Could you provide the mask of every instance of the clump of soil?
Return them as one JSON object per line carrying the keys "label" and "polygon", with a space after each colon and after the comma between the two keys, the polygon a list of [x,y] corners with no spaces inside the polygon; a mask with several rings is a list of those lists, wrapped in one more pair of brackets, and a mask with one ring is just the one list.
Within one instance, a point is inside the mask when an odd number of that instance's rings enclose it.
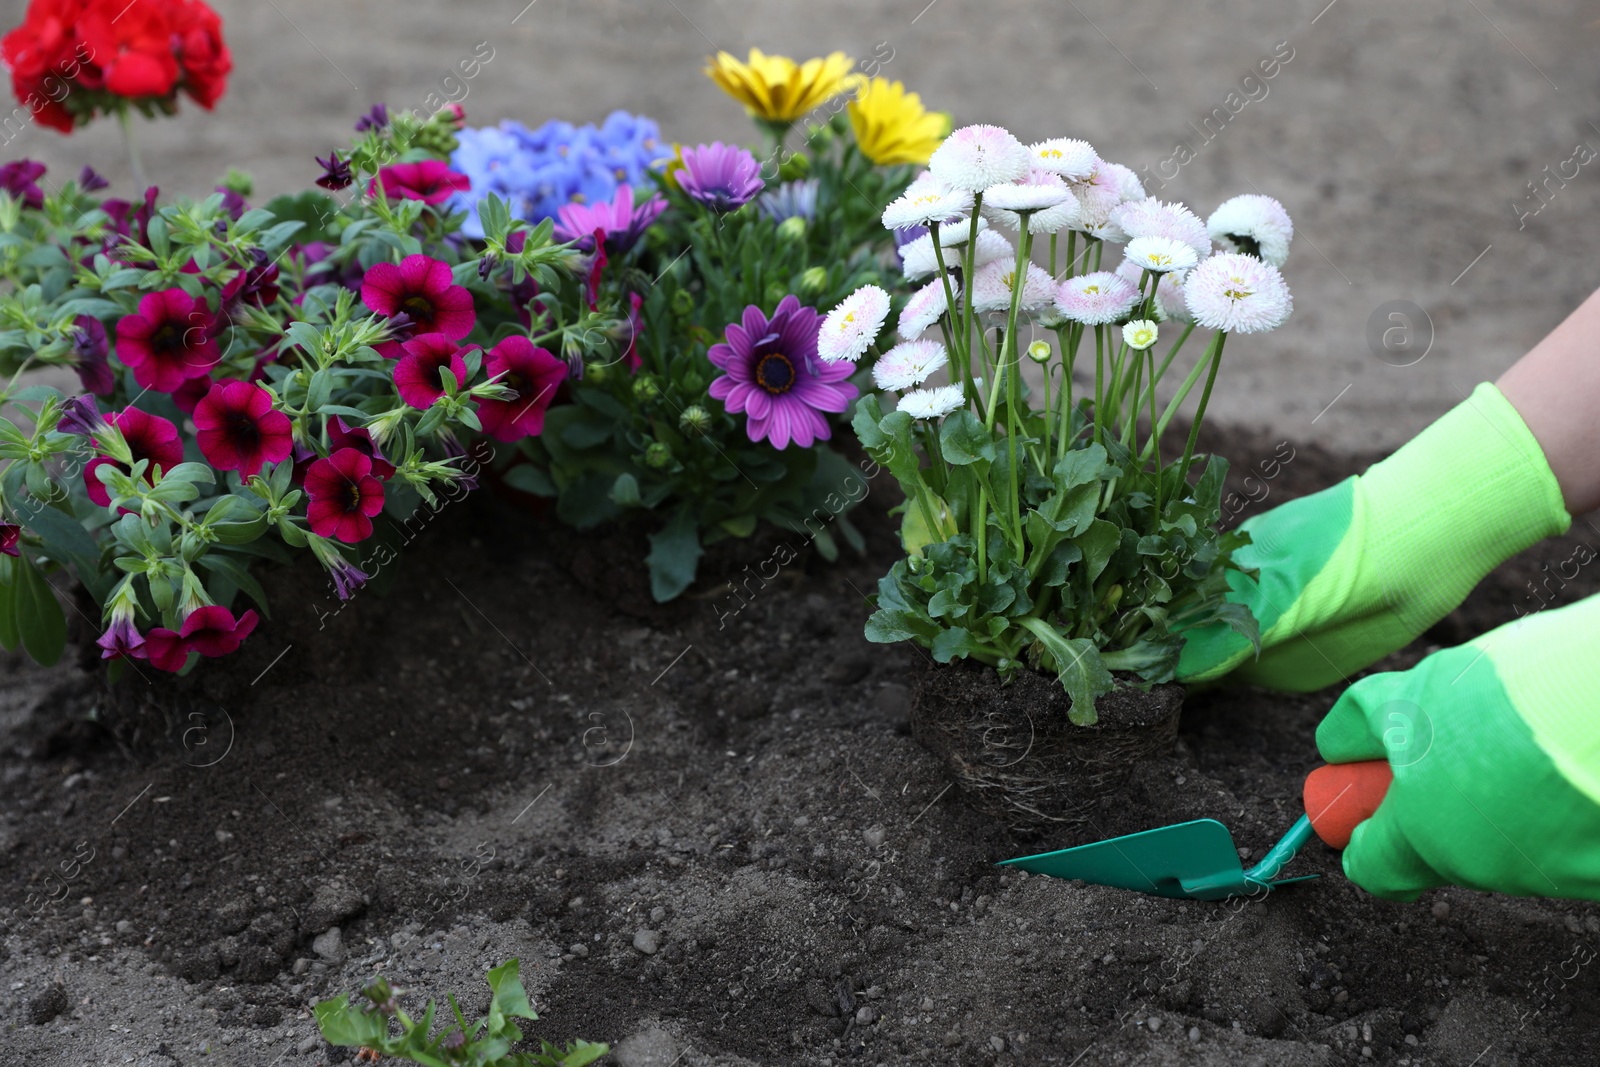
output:
{"label": "clump of soil", "polygon": [[[486,497],[460,505],[405,549],[389,593],[364,592],[335,617],[286,600],[237,657],[195,678],[192,704],[174,721],[120,743],[86,719],[104,696],[99,674],[0,660],[0,765],[7,797],[0,823],[0,1010],[17,1063],[287,1064],[347,1061],[316,1038],[309,1005],[385,972],[413,1005],[455,989],[468,1015],[484,1006],[486,968],[518,955],[546,1037],[611,1040],[619,1064],[1438,1064],[1588,1064],[1600,1026],[1599,909],[1587,903],[1516,900],[1449,888],[1402,906],[1373,899],[1342,879],[1336,854],[1314,843],[1288,872],[1325,876],[1259,901],[1183,902],[997,870],[995,860],[1186,819],[1215,816],[1255,858],[1295,820],[1302,776],[1318,762],[1312,732],[1340,690],[1289,696],[1242,688],[1190,693],[1173,750],[1137,765],[1117,804],[1101,805],[1090,825],[1024,844],[966,804],[939,760],[909,736],[908,710],[917,654],[864,642],[865,597],[897,552],[888,488],[877,486],[856,515],[870,544],[866,559],[799,560],[749,585],[736,614],[694,599],[649,622],[620,613],[571,578],[570,539]],[[1379,669],[1406,667],[1445,636],[1454,641],[1514,618],[1529,578],[1600,538],[1582,524],[1494,575],[1458,613]],[[1363,465],[1301,446],[1249,511],[1334,482]],[[1278,444],[1255,435],[1211,432],[1209,444],[1236,461],[1230,489]],[[1592,565],[1548,595],[1564,603],[1600,588]]]}

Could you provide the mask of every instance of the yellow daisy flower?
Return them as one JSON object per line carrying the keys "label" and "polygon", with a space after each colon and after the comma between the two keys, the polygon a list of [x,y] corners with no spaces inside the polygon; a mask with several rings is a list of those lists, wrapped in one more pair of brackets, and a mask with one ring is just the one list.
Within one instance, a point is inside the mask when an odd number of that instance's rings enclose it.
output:
{"label": "yellow daisy flower", "polygon": [[707,75],[729,95],[745,106],[751,115],[768,123],[788,125],[848,88],[852,74],[852,61],[842,52],[835,52],[824,58],[813,58],[801,64],[785,56],[769,56],[752,47],[747,64],[726,52],[719,52],[704,70]]}
{"label": "yellow daisy flower", "polygon": [[849,115],[858,145],[865,156],[877,165],[924,164],[951,130],[950,115],[925,110],[918,94],[906,92],[901,82],[874,77],[862,86],[848,105]]}

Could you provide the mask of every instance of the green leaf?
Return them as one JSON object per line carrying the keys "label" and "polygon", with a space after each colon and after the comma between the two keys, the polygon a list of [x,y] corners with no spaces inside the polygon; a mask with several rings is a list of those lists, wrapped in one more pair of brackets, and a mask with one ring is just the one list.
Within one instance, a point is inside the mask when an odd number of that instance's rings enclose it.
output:
{"label": "green leaf", "polygon": [[16,560],[11,557],[0,555],[0,647],[10,652],[17,647],[20,639],[16,620],[17,584],[18,580]]}
{"label": "green leaf", "polygon": [[511,467],[502,477],[506,484],[515,489],[539,496],[556,496],[557,488],[547,472],[542,468],[526,463]]}
{"label": "green leaf", "polygon": [[319,1028],[325,1040],[338,1047],[376,1046],[383,1040],[387,1031],[387,1017],[375,1012],[370,1013],[351,1005],[346,994],[318,1003],[312,1008]]}
{"label": "green leaf", "polygon": [[51,666],[59,659],[65,644],[66,630],[64,613],[49,582],[32,561],[23,556],[16,559],[18,573],[15,588],[16,624],[22,646],[38,664]]}
{"label": "green leaf", "polygon": [[570,422],[561,432],[561,439],[564,444],[576,449],[584,449],[594,447],[608,440],[614,431],[614,426],[606,422],[594,420],[584,420]]}
{"label": "green leaf", "polygon": [[1115,524],[1105,520],[1095,519],[1084,533],[1075,538],[1074,542],[1082,552],[1088,582],[1093,583],[1104,570],[1121,543],[1122,530]]}
{"label": "green leaf", "polygon": [[197,562],[202,567],[233,582],[239,589],[251,598],[267,618],[271,618],[264,591],[257,580],[249,574],[245,568],[233,559],[223,554],[213,552],[200,557]]}
{"label": "green leaf", "polygon": [[992,434],[970,410],[963,409],[946,418],[940,430],[940,446],[946,461],[956,465],[966,465],[981,462],[993,462],[998,454]]}
{"label": "green leaf", "polygon": [[649,536],[652,549],[646,559],[651,578],[652,595],[657,602],[670,601],[679,595],[693,582],[702,551],[696,519],[691,511],[684,509],[676,513],[664,529]]}
{"label": "green leaf", "polygon": [[52,557],[60,561],[70,560],[82,570],[94,570],[98,568],[101,551],[93,537],[76,518],[52,506],[32,502],[36,509],[30,514],[20,515],[25,525],[40,537]]}
{"label": "green leaf", "polygon": [[1036,636],[1047,654],[1047,665],[1053,667],[1071,700],[1069,718],[1077,726],[1091,725],[1098,720],[1094,702],[1096,697],[1112,690],[1114,682],[1093,642],[1086,638],[1067,639],[1054,626],[1038,618],[1022,618],[1019,622]]}

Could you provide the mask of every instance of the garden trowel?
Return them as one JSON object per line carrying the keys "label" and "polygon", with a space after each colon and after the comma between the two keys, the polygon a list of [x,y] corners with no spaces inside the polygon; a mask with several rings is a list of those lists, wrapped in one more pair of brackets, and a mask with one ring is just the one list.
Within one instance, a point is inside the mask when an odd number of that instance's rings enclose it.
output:
{"label": "garden trowel", "polygon": [[1280,879],[1276,876],[1314,833],[1333,848],[1345,848],[1356,825],[1372,815],[1381,802],[1393,777],[1386,760],[1320,766],[1308,775],[1302,794],[1306,812],[1255,866],[1244,869],[1229,829],[1215,819],[1199,819],[1062,850],[1006,860],[999,864],[1041,874],[1140,891],[1166,897],[1211,900],[1260,893],[1284,885],[1316,878],[1317,874]]}

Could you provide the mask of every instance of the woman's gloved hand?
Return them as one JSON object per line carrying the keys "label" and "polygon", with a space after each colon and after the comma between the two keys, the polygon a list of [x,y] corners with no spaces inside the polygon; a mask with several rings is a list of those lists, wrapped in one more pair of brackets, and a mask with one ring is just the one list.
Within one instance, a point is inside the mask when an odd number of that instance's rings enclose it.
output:
{"label": "woman's gloved hand", "polygon": [[1231,599],[1249,606],[1259,623],[1263,650],[1257,659],[1249,642],[1222,623],[1188,631],[1177,677],[1186,682],[1207,682],[1224,676],[1283,690],[1308,691],[1336,682],[1408,643],[1460,604],[1473,587],[1498,564],[1547,536],[1564,532],[1570,523],[1559,486],[1538,443],[1517,412],[1495,386],[1487,383],[1386,460],[1323,492],[1288,502],[1244,523],[1253,541],[1234,556],[1241,567],[1258,572],[1255,579],[1233,572]]}
{"label": "woman's gloved hand", "polygon": [[1516,895],[1600,899],[1600,632],[1599,595],[1571,606],[1528,616],[1462,646],[1433,654],[1409,671],[1369,675],[1350,686],[1319,727],[1316,741],[1324,759],[1336,763],[1387,757],[1395,775],[1386,797],[1374,815],[1357,827],[1342,858],[1350,880],[1380,897],[1410,901],[1425,889],[1452,884]]}

